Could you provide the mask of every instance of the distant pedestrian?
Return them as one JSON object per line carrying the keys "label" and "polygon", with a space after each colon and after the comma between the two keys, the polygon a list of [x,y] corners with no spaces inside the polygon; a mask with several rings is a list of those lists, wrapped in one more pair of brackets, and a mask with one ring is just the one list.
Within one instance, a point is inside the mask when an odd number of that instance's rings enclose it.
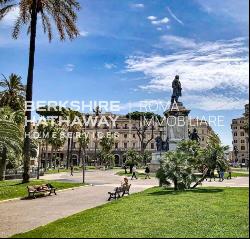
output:
{"label": "distant pedestrian", "polygon": [[74,168],[71,164],[70,169],[71,172],[70,176],[73,176]]}
{"label": "distant pedestrian", "polygon": [[224,180],[224,175],[225,173],[223,169],[221,169],[220,172],[220,181],[223,182]]}
{"label": "distant pedestrian", "polygon": [[146,177],[144,178],[146,179],[150,179],[150,168],[147,166],[145,170]]}
{"label": "distant pedestrian", "polygon": [[230,166],[228,169],[228,175],[227,179],[232,179],[232,168]]}
{"label": "distant pedestrian", "polygon": [[136,166],[133,166],[132,171],[132,176],[131,180],[133,180],[133,178],[137,179],[136,173],[137,171]]}
{"label": "distant pedestrian", "polygon": [[127,174],[127,166],[125,164],[123,168],[125,170],[125,174]]}

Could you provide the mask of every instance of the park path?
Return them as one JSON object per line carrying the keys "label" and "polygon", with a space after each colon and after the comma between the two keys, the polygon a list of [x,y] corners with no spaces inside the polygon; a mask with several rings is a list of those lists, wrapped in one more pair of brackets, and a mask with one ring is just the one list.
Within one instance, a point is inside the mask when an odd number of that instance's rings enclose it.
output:
{"label": "park path", "polygon": [[[60,192],[59,191],[57,196],[44,197],[33,200],[19,200],[0,202],[0,238],[5,238],[20,233],[27,232],[40,226],[45,225],[58,219],[66,217],[88,209],[108,203],[107,201],[108,195],[108,191],[112,191],[114,187],[119,185],[123,178],[115,175],[113,171],[107,171],[103,172],[99,171],[88,171],[86,177],[86,182],[93,185]],[[159,185],[156,179],[146,180],[142,180],[132,181],[131,193],[141,192],[151,187]],[[47,175],[42,179],[78,182],[81,182],[81,174],[75,174],[72,178],[66,173],[55,175]]]}
{"label": "park path", "polygon": [[[0,202],[0,238],[4,238],[9,237],[15,234],[26,232],[59,219],[69,216],[88,209],[108,203],[107,200],[107,192],[112,190],[118,185],[119,185],[123,178],[116,175],[114,175],[114,171],[88,171],[86,175],[86,182],[92,185],[59,192],[57,196],[45,197],[39,198],[35,200],[19,200]],[[223,187],[249,187],[249,177],[240,177],[230,180],[226,180],[223,182],[204,182],[202,186]],[[138,180],[130,181],[132,185],[131,192],[134,193],[144,191],[144,190],[158,185],[158,179],[144,180],[140,179]],[[81,182],[82,178],[81,172],[76,174],[72,177],[67,173],[60,173],[62,174],[47,175],[42,179],[49,180],[56,180],[68,182]]]}

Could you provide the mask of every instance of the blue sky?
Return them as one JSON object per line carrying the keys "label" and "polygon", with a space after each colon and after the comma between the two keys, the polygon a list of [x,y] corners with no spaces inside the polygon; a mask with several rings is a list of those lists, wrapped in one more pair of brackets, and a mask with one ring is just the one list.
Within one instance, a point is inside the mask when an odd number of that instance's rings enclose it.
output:
{"label": "blue sky", "polygon": [[[171,96],[171,82],[176,74],[180,75],[183,86],[183,94],[182,101],[186,107],[192,110],[192,116],[224,116],[225,122],[225,127],[215,127],[225,144],[231,144],[232,140],[230,126],[232,118],[239,117],[243,112],[244,105],[248,100],[249,75],[248,70],[249,61],[248,56],[248,0],[229,0],[225,1],[217,0],[148,0],[128,1],[106,0],[80,0],[82,8],[77,22],[82,36],[72,42],[68,41],[62,43],[55,37],[50,45],[40,29],[38,30],[34,90],[34,100],[85,100],[109,100],[121,102],[121,113],[125,113],[131,110],[139,110],[140,101],[155,103],[157,101],[167,103]],[[18,40],[11,39],[11,31],[13,23],[18,13],[18,9],[14,9],[0,25],[0,73],[7,75],[14,72],[22,76],[24,83],[27,73],[28,39],[24,30]]]}

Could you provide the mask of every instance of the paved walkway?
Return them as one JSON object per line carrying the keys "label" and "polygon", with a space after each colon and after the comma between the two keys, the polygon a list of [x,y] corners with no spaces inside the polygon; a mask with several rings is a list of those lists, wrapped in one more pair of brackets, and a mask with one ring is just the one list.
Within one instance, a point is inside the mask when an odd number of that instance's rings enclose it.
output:
{"label": "paved walkway", "polygon": [[[114,175],[114,171],[88,171],[86,175],[86,182],[93,185],[60,192],[59,192],[57,196],[39,198],[35,200],[17,200],[0,203],[0,237],[9,237],[15,234],[29,231],[43,225],[45,225],[58,219],[63,218],[88,209],[107,203],[107,192],[114,189],[122,180],[124,178]],[[237,178],[230,180],[226,180],[222,183],[218,182],[207,182],[203,183],[203,186],[225,187],[249,187],[248,177],[243,178]],[[144,180],[140,179],[138,180],[131,181],[132,185],[131,189],[132,193],[139,192],[151,187],[158,186],[158,179]],[[57,180],[71,182],[81,182],[82,178],[81,173],[77,173],[72,177],[67,173],[60,173],[62,174],[47,175],[42,179],[49,180]]]}
{"label": "paved walkway", "polygon": [[[34,200],[17,200],[0,203],[0,238],[9,237],[15,234],[29,231],[43,225],[45,225],[58,219],[63,218],[88,209],[107,203],[108,196],[107,192],[113,190],[115,186],[119,185],[123,178],[115,175],[113,171],[107,171],[103,172],[99,171],[88,171],[86,177],[86,182],[95,185],[85,187],[77,188],[73,190],[68,190],[61,192],[59,192],[57,196],[45,197]],[[150,180],[135,180],[131,182],[132,184],[131,192],[133,193],[142,191],[148,188],[153,187],[158,185],[158,182],[155,178]],[[47,175],[42,179],[51,180],[72,181],[77,182],[81,182],[81,174],[76,174],[72,178],[66,173],[55,175]]]}
{"label": "paved walkway", "polygon": [[209,180],[202,183],[202,187],[249,187],[249,177],[235,177],[237,178],[233,178],[230,180],[225,179],[223,182],[219,182],[217,178],[216,181],[209,182]]}

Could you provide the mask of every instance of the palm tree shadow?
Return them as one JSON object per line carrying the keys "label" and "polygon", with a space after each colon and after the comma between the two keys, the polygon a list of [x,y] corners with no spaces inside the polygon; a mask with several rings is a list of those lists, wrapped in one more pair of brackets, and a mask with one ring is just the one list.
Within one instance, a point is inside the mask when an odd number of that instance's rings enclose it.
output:
{"label": "palm tree shadow", "polygon": [[225,190],[223,189],[213,188],[207,189],[209,188],[201,188],[186,190],[182,190],[176,191],[173,189],[167,188],[169,189],[163,189],[160,191],[152,192],[147,194],[147,196],[156,196],[173,195],[177,195],[187,193],[200,193],[198,194],[207,193],[221,193]]}

